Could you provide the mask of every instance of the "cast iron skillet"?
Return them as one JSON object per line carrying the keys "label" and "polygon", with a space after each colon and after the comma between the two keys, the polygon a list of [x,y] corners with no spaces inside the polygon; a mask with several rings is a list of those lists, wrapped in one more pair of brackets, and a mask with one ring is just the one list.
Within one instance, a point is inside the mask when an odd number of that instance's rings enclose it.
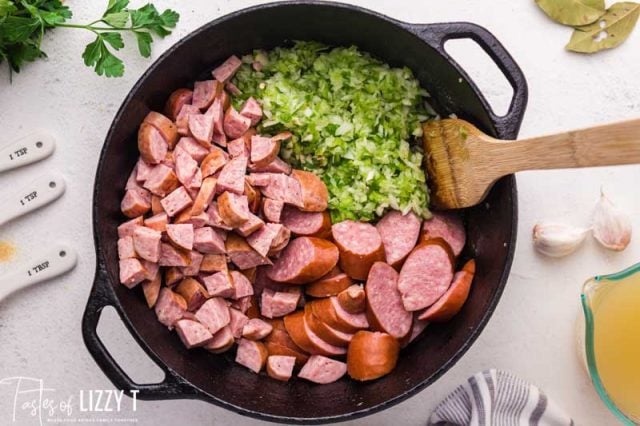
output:
{"label": "cast iron skillet", "polygon": [[[297,379],[285,384],[252,373],[233,362],[233,353],[216,356],[200,350],[186,351],[176,335],[156,321],[154,312],[146,307],[142,297],[118,284],[117,225],[125,219],[118,210],[125,182],[138,157],[136,139],[138,126],[149,110],[161,110],[168,95],[176,88],[187,86],[232,54],[245,54],[257,48],[269,49],[294,40],[314,40],[333,45],[355,45],[394,66],[408,66],[431,94],[433,107],[443,116],[453,113],[474,123],[488,134],[502,138],[515,138],[522,120],[527,98],[527,86],[522,72],[500,43],[485,29],[469,23],[407,24],[358,7],[332,3],[301,1],[266,4],[237,12],[207,24],[180,41],[157,60],[132,89],[115,117],[102,150],[96,177],[93,204],[93,216],[97,263],[95,280],[84,315],[82,327],[85,343],[98,364],[119,389],[139,391],[138,398],[151,400],[181,398],[202,399],[244,415],[274,421],[292,423],[316,423],[342,421],[374,413],[401,401],[430,385],[459,359],[478,336],[494,310],[507,279],[515,246],[517,212],[515,178],[511,176],[498,181],[484,204],[466,212],[468,246],[466,256],[476,257],[478,271],[470,298],[459,315],[446,324],[430,326],[421,338],[404,350],[394,373],[373,382],[359,383],[345,378],[333,384],[320,386]],[[507,114],[501,118],[494,114],[478,89],[459,66],[448,56],[443,47],[445,40],[470,38],[482,47],[504,73],[514,90],[514,96]],[[133,382],[114,360],[97,336],[96,327],[104,306],[113,306],[131,333],[150,357],[165,371],[166,379],[158,384],[140,384]]]}

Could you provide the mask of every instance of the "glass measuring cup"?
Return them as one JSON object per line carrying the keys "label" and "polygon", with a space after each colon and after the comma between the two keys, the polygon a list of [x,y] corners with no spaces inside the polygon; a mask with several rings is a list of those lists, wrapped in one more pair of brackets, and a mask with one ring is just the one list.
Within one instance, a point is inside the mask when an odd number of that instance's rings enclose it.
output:
{"label": "glass measuring cup", "polygon": [[618,273],[593,277],[585,282],[581,296],[584,318],[584,340],[581,346],[587,369],[596,390],[607,407],[626,425],[640,424],[640,263]]}

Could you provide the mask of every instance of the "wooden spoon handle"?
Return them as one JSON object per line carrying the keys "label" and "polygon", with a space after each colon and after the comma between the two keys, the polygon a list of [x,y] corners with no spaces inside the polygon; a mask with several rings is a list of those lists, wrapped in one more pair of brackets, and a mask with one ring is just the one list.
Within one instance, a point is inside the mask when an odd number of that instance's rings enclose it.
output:
{"label": "wooden spoon handle", "polygon": [[526,170],[572,168],[631,164],[640,163],[640,118],[626,121],[579,130],[571,131],[558,134],[515,141],[504,144],[498,157],[503,165],[501,172],[505,174]]}

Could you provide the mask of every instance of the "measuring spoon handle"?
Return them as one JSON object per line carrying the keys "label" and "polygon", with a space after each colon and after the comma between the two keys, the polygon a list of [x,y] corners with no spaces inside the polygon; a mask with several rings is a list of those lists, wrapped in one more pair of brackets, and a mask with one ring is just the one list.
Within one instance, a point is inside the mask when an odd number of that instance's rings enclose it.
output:
{"label": "measuring spoon handle", "polygon": [[27,185],[0,201],[0,226],[18,217],[26,214],[46,205],[59,198],[65,192],[66,186],[64,179],[58,172],[51,172],[41,176]]}
{"label": "measuring spoon handle", "polygon": [[20,167],[39,161],[48,157],[55,151],[55,141],[53,136],[43,131],[38,131],[21,138],[7,145],[0,148],[0,172],[11,170]]}
{"label": "measuring spoon handle", "polygon": [[0,301],[12,293],[18,290],[44,281],[60,275],[74,268],[77,263],[77,254],[75,250],[65,244],[55,244],[55,245],[33,256],[33,260],[16,267],[14,272],[0,278]]}

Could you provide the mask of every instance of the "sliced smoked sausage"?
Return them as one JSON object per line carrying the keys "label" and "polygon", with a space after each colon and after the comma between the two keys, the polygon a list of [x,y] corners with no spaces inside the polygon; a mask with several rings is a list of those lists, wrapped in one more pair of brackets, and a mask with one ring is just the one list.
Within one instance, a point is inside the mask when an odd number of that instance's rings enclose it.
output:
{"label": "sliced smoked sausage", "polygon": [[356,380],[362,381],[373,380],[381,377],[391,372],[395,367],[398,359],[400,347],[398,341],[388,334],[379,332],[359,331],[354,336],[349,346],[347,356],[347,371],[350,377]]}
{"label": "sliced smoked sausage", "polygon": [[290,242],[284,250],[271,269],[267,272],[267,276],[274,281],[295,284],[304,284],[317,280],[327,273],[337,264],[339,255],[337,247],[332,243],[326,240],[312,237],[300,237]]}
{"label": "sliced smoked sausage", "polygon": [[419,244],[406,259],[398,278],[398,289],[401,295],[404,308],[408,311],[416,311],[428,307],[437,301],[448,289],[453,277],[453,255],[448,245],[441,239],[435,239]]}
{"label": "sliced smoked sausage", "polygon": [[193,91],[185,88],[181,88],[174,91],[169,97],[165,105],[164,112],[171,120],[176,121],[177,117],[181,110],[184,105],[191,103],[193,94]]}
{"label": "sliced smoked sausage", "polygon": [[311,212],[321,212],[326,210],[328,206],[328,191],[326,186],[322,180],[317,176],[314,173],[300,170],[293,170],[291,176],[299,182],[301,188],[302,198],[302,205],[301,210]]}
{"label": "sliced smoked sausage", "polygon": [[452,284],[445,294],[435,303],[419,315],[418,319],[433,322],[443,322],[449,320],[458,313],[464,304],[469,294],[470,289],[474,276],[476,267],[473,259],[467,262],[461,271],[457,272],[454,276]]}
{"label": "sliced smoked sausage", "polygon": [[376,262],[385,260],[385,255],[382,240],[378,231],[373,225],[366,223],[348,220],[332,225],[332,236],[340,252],[340,267],[346,274],[355,279],[360,280],[365,280],[372,265]]}
{"label": "sliced smoked sausage", "polygon": [[284,207],[280,216],[280,220],[294,235],[307,236],[312,236],[320,238],[328,238],[331,234],[331,220],[328,211],[318,212],[304,212],[293,206],[288,205]]}
{"label": "sliced smoked sausage", "polygon": [[341,271],[338,267],[334,267],[330,272],[316,281],[307,285],[304,290],[308,295],[319,298],[333,296],[338,294],[353,284],[352,279]]}
{"label": "sliced smoked sausage", "polygon": [[305,379],[318,384],[326,384],[334,382],[340,379],[347,372],[347,367],[345,363],[319,355],[312,355],[303,367],[298,375],[298,377]]}
{"label": "sliced smoked sausage", "polygon": [[463,220],[456,212],[433,212],[433,217],[423,222],[420,240],[423,242],[435,238],[441,238],[449,244],[455,256],[460,254],[466,242],[466,237]]}
{"label": "sliced smoked sausage", "polygon": [[351,286],[339,293],[337,297],[340,304],[347,312],[354,314],[360,313],[365,311],[366,299],[364,288],[360,285],[351,285]]}
{"label": "sliced smoked sausage", "polygon": [[376,262],[371,269],[365,286],[367,309],[367,318],[373,330],[385,332],[397,339],[403,339],[410,333],[413,318],[411,313],[404,308],[401,295],[397,288],[398,274],[395,269],[383,262]]}
{"label": "sliced smoked sausage", "polygon": [[420,234],[421,222],[420,218],[412,212],[403,215],[400,211],[390,210],[383,217],[376,225],[382,239],[387,263],[395,268],[399,267],[415,246]]}

